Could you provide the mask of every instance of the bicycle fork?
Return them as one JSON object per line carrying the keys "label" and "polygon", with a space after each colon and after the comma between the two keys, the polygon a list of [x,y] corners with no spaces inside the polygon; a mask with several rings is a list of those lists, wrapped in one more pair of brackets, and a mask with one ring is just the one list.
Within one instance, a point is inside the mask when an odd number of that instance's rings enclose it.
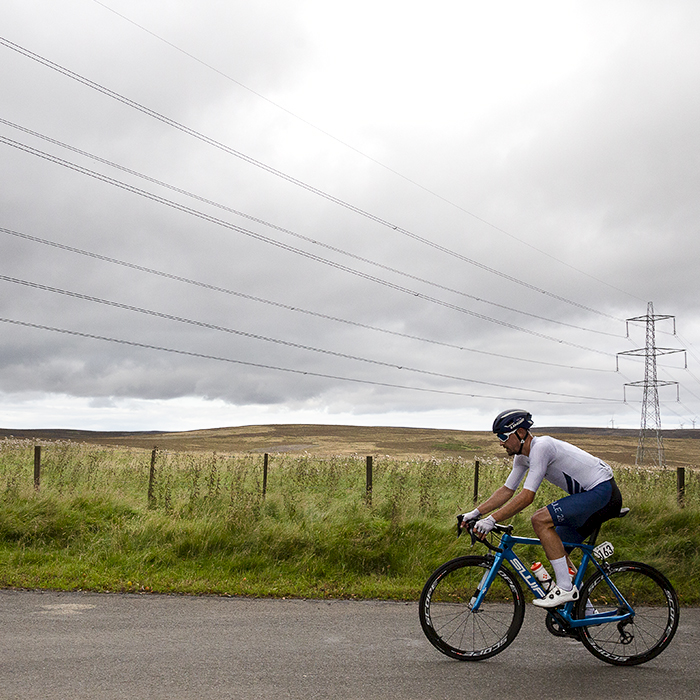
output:
{"label": "bicycle fork", "polygon": [[[479,612],[479,605],[483,599],[484,591],[488,589],[487,580],[488,582],[493,567],[486,569],[479,584],[478,585],[468,604],[468,607],[471,612],[475,613]],[[492,576],[490,580],[493,580]]]}

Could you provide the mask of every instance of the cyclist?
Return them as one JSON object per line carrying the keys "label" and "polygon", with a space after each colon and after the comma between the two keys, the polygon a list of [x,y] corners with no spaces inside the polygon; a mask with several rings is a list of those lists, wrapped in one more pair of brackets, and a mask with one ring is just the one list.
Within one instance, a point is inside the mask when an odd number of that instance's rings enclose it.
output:
{"label": "cyclist", "polygon": [[[571,564],[561,540],[580,543],[602,522],[618,515],[622,504],[622,497],[613,477],[612,469],[607,463],[568,443],[546,436],[533,436],[530,431],[533,422],[531,413],[518,408],[501,412],[494,421],[492,429],[509,456],[513,456],[513,466],[504,486],[500,487],[485,501],[469,513],[464,514],[462,524],[477,520],[474,526],[475,533],[482,539],[493,529],[496,523],[510,518],[532,504],[539,486],[544,479],[566,491],[568,495],[535,512],[531,520],[534,529],[553,568],[556,583],[544,598],[532,601],[538,607],[551,608],[578,599],[578,590],[573,584],[569,568]],[[521,492],[514,495],[525,475],[525,482]]]}

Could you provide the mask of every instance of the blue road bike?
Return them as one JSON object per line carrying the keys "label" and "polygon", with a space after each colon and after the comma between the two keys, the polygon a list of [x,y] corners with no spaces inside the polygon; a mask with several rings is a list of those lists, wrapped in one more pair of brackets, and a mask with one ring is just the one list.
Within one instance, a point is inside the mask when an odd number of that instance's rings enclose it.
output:
{"label": "blue road bike", "polygon": [[[629,561],[607,562],[615,550],[610,543],[595,544],[600,530],[600,526],[584,544],[565,544],[581,551],[581,561],[573,581],[581,593],[578,600],[547,611],[545,623],[548,631],[556,636],[577,638],[597,658],[614,665],[637,665],[653,659],[669,645],[677,629],[680,611],[676,592],[666,576],[647,564]],[[454,659],[472,661],[487,659],[506,649],[516,637],[523,622],[526,604],[520,579],[537,598],[545,597],[545,590],[513,550],[518,545],[542,545],[538,539],[514,536],[512,526],[497,525],[493,532],[494,541],[478,540],[473,533],[473,522],[464,527],[471,534],[472,542],[482,542],[490,550],[485,556],[461,556],[444,563],[428,579],[420,596],[419,611],[421,626],[429,641],[441,652]],[[626,516],[630,509],[623,508],[619,517]],[[460,519],[458,533],[462,532]]]}

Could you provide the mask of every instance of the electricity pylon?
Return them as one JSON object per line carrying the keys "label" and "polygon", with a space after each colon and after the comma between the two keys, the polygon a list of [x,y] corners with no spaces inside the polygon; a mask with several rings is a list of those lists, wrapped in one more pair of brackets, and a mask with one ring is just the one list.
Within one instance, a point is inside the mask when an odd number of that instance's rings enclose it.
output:
{"label": "electricity pylon", "polygon": [[[641,356],[645,358],[645,376],[643,381],[625,383],[624,387],[631,386],[643,386],[643,393],[640,432],[635,464],[643,464],[648,455],[651,459],[652,464],[659,466],[665,466],[663,441],[661,431],[661,422],[658,389],[659,386],[676,386],[679,401],[679,387],[678,382],[658,380],[656,360],[657,356],[682,352],[686,353],[684,349],[657,347],[655,341],[655,321],[673,319],[673,334],[676,335],[675,317],[667,315],[654,315],[653,302],[648,302],[647,315],[626,319],[627,337],[629,337],[629,322],[644,322],[646,326],[646,344],[644,348],[620,352],[618,355]],[[649,434],[653,432],[656,438],[656,446],[653,450],[647,445]]]}

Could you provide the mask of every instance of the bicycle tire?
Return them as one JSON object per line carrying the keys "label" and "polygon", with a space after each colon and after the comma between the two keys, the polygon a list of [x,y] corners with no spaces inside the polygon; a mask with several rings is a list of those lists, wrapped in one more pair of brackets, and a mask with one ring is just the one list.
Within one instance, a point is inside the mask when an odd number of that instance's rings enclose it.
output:
{"label": "bicycle tire", "polygon": [[422,628],[430,643],[442,653],[454,659],[465,661],[479,661],[498,654],[511,644],[519,632],[524,618],[525,606],[522,589],[517,580],[505,567],[501,566],[478,611],[472,612],[470,602],[485,573],[493,564],[493,558],[481,556],[462,556],[447,562],[434,571],[426,583],[421,594],[419,604],[419,615]]}
{"label": "bicycle tire", "polygon": [[[627,666],[642,664],[654,658],[666,648],[674,637],[678,625],[680,612],[677,596],[673,586],[663,574],[649,565],[636,562],[624,561],[611,564],[607,567],[607,575],[633,609],[635,615],[627,621],[580,627],[580,640],[590,652],[601,660],[614,665]],[[576,617],[585,617],[586,601],[590,601],[598,613],[620,611],[619,604],[602,572],[596,571],[583,585],[576,611]]]}

